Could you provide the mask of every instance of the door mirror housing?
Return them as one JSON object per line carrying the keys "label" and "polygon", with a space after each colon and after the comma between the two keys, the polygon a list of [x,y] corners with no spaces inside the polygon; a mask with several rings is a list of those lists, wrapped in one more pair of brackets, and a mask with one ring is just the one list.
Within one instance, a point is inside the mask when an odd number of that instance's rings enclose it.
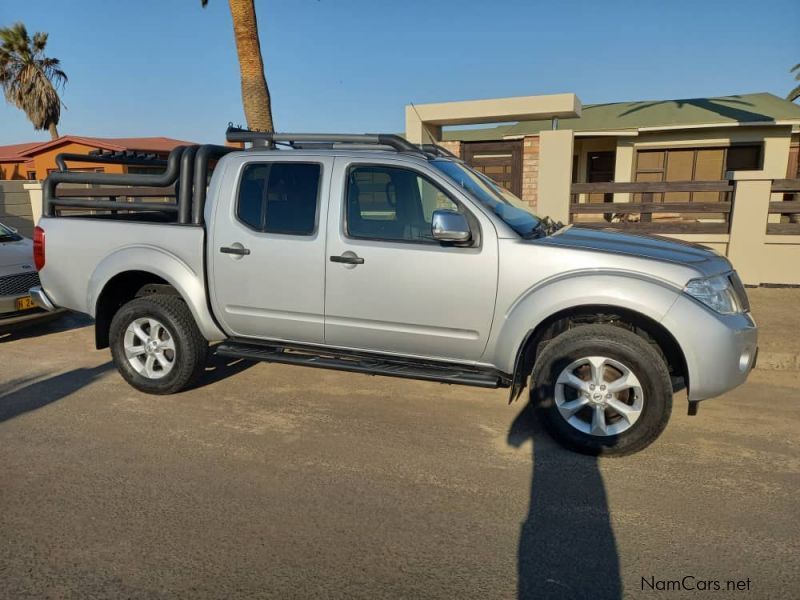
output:
{"label": "door mirror housing", "polygon": [[463,214],[457,211],[449,209],[438,209],[433,212],[432,219],[432,235],[435,240],[446,242],[468,242],[471,238],[471,233],[467,219]]}

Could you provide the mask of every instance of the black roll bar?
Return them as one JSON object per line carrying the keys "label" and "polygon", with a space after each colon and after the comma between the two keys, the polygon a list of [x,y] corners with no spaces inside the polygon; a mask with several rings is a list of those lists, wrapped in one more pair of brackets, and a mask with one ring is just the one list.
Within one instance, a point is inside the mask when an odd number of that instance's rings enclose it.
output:
{"label": "black roll bar", "polygon": [[155,166],[167,166],[167,160],[157,158],[151,154],[142,154],[130,152],[118,152],[116,153],[92,153],[88,154],[68,153],[61,153],[56,156],[55,161],[60,171],[67,171],[66,161],[72,161],[88,163],[109,164],[125,164]]}
{"label": "black roll bar", "polygon": [[193,186],[193,176],[195,165],[195,157],[198,150],[198,146],[189,146],[184,151],[181,158],[180,177],[178,185],[178,193],[177,197],[178,209],[178,222],[182,224],[190,224]]}
{"label": "black roll bar", "polygon": [[58,208],[85,208],[89,207],[93,209],[109,209],[113,211],[120,210],[132,211],[130,210],[150,211],[169,212],[173,213],[178,212],[178,207],[173,204],[152,203],[144,202],[132,202],[122,203],[112,200],[93,200],[89,203],[83,200],[58,199]]}
{"label": "black roll bar", "polygon": [[[44,181],[43,188],[43,216],[55,216],[55,191],[58,184],[63,183],[77,183],[107,185],[134,185],[164,187],[173,185],[178,178],[180,171],[180,160],[186,148],[185,146],[178,146],[171,151],[167,159],[165,171],[160,174],[121,174],[57,171],[50,173]],[[90,208],[99,206],[95,203],[84,202],[84,207]],[[70,206],[80,206],[81,201],[71,201]],[[81,155],[81,161],[91,157]],[[71,160],[67,155],[66,160]]]}
{"label": "black roll bar", "polygon": [[239,150],[238,148],[209,144],[198,147],[194,162],[194,186],[194,200],[192,204],[192,224],[199,225],[203,224],[203,219],[205,203],[207,194],[207,187],[208,169],[209,161],[218,159],[231,152]]}

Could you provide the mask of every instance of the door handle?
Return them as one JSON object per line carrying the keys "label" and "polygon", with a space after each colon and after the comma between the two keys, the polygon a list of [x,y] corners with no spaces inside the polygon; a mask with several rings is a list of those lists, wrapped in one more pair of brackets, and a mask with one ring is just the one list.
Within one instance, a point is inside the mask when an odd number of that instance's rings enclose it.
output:
{"label": "door handle", "polygon": [[330,260],[331,262],[347,264],[355,265],[362,264],[365,262],[363,258],[353,255],[344,255],[340,256],[330,256]]}
{"label": "door handle", "polygon": [[222,246],[224,247],[220,247],[219,251],[224,254],[236,255],[243,256],[250,254],[250,250],[246,248],[242,247],[238,247],[234,246],[228,247]]}

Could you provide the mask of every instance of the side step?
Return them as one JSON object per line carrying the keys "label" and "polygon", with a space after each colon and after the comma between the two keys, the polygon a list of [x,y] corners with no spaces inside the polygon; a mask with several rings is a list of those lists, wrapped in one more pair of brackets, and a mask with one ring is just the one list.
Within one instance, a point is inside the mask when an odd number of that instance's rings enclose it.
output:
{"label": "side step", "polygon": [[216,355],[277,363],[290,364],[370,374],[490,388],[507,387],[510,382],[509,378],[498,371],[440,362],[433,363],[425,361],[317,347],[287,345],[280,343],[258,343],[239,341],[227,341],[216,346]]}

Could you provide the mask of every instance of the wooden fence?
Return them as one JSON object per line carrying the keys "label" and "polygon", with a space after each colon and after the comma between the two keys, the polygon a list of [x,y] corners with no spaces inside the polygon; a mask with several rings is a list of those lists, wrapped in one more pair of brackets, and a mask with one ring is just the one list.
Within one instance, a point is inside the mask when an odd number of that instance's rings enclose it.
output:
{"label": "wooden fence", "polygon": [[[571,187],[570,221],[585,227],[605,228],[609,227],[646,233],[689,233],[712,234],[729,232],[734,185],[728,181],[685,181],[681,182],[627,182],[573,183]],[[633,194],[635,202],[614,202],[614,194]],[[694,201],[695,193],[707,199],[709,195],[717,194],[718,201]],[[589,220],[580,217],[590,215],[603,215],[602,220]],[[684,196],[689,198],[685,201],[671,201],[670,196]],[[591,201],[590,196],[603,194],[602,202]]]}
{"label": "wooden fence", "polygon": [[800,179],[780,179],[773,180],[771,189],[773,193],[783,193],[785,198],[781,201],[770,201],[769,206],[769,215],[780,215],[777,222],[772,222],[776,217],[769,217],[767,227],[767,234],[778,235],[800,235]]}

